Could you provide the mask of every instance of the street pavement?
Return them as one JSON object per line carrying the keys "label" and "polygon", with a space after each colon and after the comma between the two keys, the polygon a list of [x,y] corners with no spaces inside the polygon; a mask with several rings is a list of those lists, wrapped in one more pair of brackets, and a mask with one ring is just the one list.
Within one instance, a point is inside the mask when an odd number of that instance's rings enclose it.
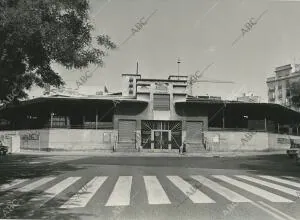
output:
{"label": "street pavement", "polygon": [[2,157],[0,161],[0,218],[7,219],[231,219],[280,219],[300,219],[300,166],[293,160],[284,155],[268,155],[218,158],[212,157],[124,157],[78,156],[36,155],[21,154]]}

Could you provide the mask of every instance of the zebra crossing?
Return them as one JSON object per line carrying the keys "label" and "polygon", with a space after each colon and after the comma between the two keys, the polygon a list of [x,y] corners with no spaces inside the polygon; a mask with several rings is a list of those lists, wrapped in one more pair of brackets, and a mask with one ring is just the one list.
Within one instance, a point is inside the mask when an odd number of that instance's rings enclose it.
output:
{"label": "zebra crossing", "polygon": [[[183,195],[193,203],[198,204],[214,204],[218,202],[202,188],[208,189],[223,198],[229,202],[236,203],[249,203],[254,202],[253,198],[260,198],[257,200],[264,200],[275,203],[292,203],[296,201],[300,198],[299,193],[300,184],[296,179],[292,180],[281,177],[276,177],[264,175],[251,176],[249,175],[235,175],[231,176],[221,175],[212,175],[208,176],[196,175],[192,175],[188,177],[184,177],[173,175],[164,176],[168,182],[159,180],[162,177],[154,176],[142,176],[142,186],[145,190],[148,205],[171,205],[175,201],[170,199],[170,193],[166,189],[171,186],[180,194]],[[102,190],[106,190],[104,186],[106,182],[112,181],[108,176],[99,176],[91,177],[85,185],[76,188],[72,186],[83,178],[79,176],[58,178],[60,177],[49,176],[38,179],[17,179],[8,184],[4,184],[0,186],[0,192],[15,191],[25,195],[25,194],[42,188],[36,196],[28,200],[28,204],[35,203],[42,206],[51,200],[59,196],[63,191],[71,189],[73,194],[66,199],[66,201],[58,208],[65,209],[69,209],[82,208],[86,207],[95,195]],[[135,188],[133,179],[137,176],[119,176],[111,183],[113,187],[110,191],[108,197],[103,203],[105,207],[128,206],[132,203],[131,199],[132,189]],[[197,182],[196,186],[190,182]],[[253,196],[248,198],[249,194]]]}

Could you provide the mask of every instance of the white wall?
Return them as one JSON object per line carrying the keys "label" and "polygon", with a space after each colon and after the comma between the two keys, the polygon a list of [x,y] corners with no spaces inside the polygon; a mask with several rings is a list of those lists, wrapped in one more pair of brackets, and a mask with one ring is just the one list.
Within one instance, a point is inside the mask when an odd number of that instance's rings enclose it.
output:
{"label": "white wall", "polygon": [[[80,151],[89,150],[112,150],[113,146],[113,136],[114,130],[105,130],[83,129],[54,129],[49,131],[49,149],[52,150],[77,151],[76,150]],[[105,141],[105,137],[107,138]]]}
{"label": "white wall", "polygon": [[[208,146],[211,151],[274,151],[285,150],[290,147],[290,143],[287,135],[267,133],[263,132],[246,132],[224,131],[206,131],[204,135],[208,141]],[[293,139],[297,139],[300,144],[300,137],[296,136],[289,136]],[[242,141],[243,138],[246,141]]]}
{"label": "white wall", "polygon": [[[222,131],[207,131],[203,133],[205,137],[208,141],[208,145],[212,152],[213,151],[267,151],[268,149],[268,137],[267,133],[261,132],[249,133],[251,132],[244,132]],[[246,139],[247,141],[242,142],[242,139]],[[249,135],[247,138],[247,134]]]}

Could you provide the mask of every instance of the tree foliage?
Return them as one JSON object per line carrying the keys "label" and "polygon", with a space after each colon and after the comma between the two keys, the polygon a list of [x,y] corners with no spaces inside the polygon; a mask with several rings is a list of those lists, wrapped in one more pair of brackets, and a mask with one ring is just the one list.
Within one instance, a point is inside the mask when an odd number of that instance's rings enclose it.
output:
{"label": "tree foliage", "polygon": [[93,27],[90,22],[89,17],[89,4],[88,0],[0,0],[0,102],[8,100],[7,96],[13,94],[13,100],[27,97],[26,91],[34,85],[44,88],[46,84],[58,87],[65,84],[60,75],[52,69],[52,64],[57,63],[69,69],[75,68],[80,69],[86,67],[91,64],[103,65],[103,57],[107,54],[105,50],[117,48],[107,35],[103,35],[93,38],[91,34]]}

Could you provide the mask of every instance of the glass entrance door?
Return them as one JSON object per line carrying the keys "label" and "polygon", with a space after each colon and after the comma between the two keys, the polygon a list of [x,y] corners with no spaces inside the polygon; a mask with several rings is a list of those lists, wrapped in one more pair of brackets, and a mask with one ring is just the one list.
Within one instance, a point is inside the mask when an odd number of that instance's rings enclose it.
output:
{"label": "glass entrance door", "polygon": [[169,131],[162,131],[161,134],[162,138],[161,147],[163,149],[168,149],[169,147]]}
{"label": "glass entrance door", "polygon": [[168,149],[169,147],[169,131],[156,131],[158,130],[152,132],[154,132],[154,149]]}
{"label": "glass entrance door", "polygon": [[142,136],[141,144],[144,150],[145,149],[169,149],[178,150],[182,143],[182,122],[180,121],[156,121],[142,120],[141,125],[141,138]]}

